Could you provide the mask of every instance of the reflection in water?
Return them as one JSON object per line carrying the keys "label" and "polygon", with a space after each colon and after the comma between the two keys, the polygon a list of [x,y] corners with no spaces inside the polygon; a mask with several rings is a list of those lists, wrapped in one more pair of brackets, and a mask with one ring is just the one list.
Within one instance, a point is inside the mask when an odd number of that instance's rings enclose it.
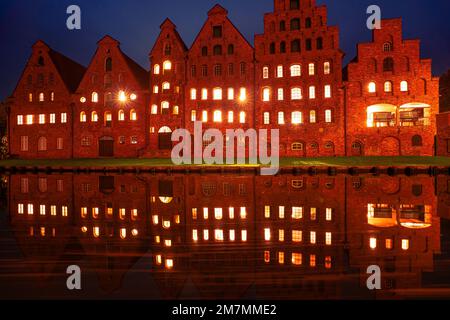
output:
{"label": "reflection in water", "polygon": [[[433,295],[435,286],[450,287],[440,276],[448,262],[448,223],[450,208],[450,178],[422,176],[411,177],[361,176],[303,176],[283,175],[272,177],[245,175],[90,175],[55,174],[49,175],[24,175],[5,176],[2,180],[2,204],[9,204],[3,208],[0,236],[7,245],[1,251],[0,286],[4,288],[2,297],[71,297],[65,288],[65,269],[72,264],[80,265],[84,273],[84,297],[131,297],[161,299],[192,298],[215,299],[225,298],[292,299],[385,298]],[[383,290],[375,292],[366,289],[367,269],[371,265],[379,265],[383,273]]]}

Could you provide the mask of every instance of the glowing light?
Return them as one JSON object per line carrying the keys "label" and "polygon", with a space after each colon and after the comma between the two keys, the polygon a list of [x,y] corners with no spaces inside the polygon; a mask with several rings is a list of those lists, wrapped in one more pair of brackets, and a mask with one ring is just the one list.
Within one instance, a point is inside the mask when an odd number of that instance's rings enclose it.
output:
{"label": "glowing light", "polygon": [[130,95],[130,100],[134,101],[137,100],[137,95],[133,93],[133,94]]}
{"label": "glowing light", "polygon": [[131,232],[134,237],[136,237],[139,233],[137,229],[133,229],[132,232]]}
{"label": "glowing light", "polygon": [[166,259],[166,269],[172,269],[174,265],[173,259]]}
{"label": "glowing light", "polygon": [[81,228],[81,230],[84,234],[85,233],[88,231],[87,226],[86,228],[85,226]]}
{"label": "glowing light", "polygon": [[127,97],[124,91],[120,91],[119,90],[118,99],[121,102],[125,102],[127,101]]}
{"label": "glowing light", "polygon": [[85,103],[87,101],[86,97],[81,97],[80,100],[81,103]]}
{"label": "glowing light", "polygon": [[370,240],[370,248],[373,250],[377,248],[377,239],[373,237],[371,237]]}

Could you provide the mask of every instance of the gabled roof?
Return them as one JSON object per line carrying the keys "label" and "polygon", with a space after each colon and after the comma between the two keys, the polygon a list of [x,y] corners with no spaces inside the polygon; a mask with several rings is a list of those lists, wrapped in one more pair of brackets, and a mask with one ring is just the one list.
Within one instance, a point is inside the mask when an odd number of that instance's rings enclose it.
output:
{"label": "gabled roof", "polygon": [[[177,29],[176,25],[168,18],[166,18],[160,26],[161,30],[168,28],[168,29],[172,29],[172,31],[178,41],[181,44],[183,52],[188,50],[188,48],[184,41],[178,32]],[[161,31],[151,50],[149,55],[151,55],[155,48],[161,36],[162,31]]]}
{"label": "gabled roof", "polygon": [[212,9],[208,11],[208,16],[215,15],[227,15],[228,13],[228,11],[223,7],[219,4],[216,4]]}
{"label": "gabled roof", "polygon": [[141,87],[145,90],[149,85],[149,72],[147,71],[143,68],[136,62],[124,53],[119,49],[123,56],[130,70],[133,74]]}
{"label": "gabled roof", "polygon": [[59,73],[66,86],[71,93],[75,92],[82,79],[86,69],[85,67],[56,51],[50,48],[49,55],[51,59]]}

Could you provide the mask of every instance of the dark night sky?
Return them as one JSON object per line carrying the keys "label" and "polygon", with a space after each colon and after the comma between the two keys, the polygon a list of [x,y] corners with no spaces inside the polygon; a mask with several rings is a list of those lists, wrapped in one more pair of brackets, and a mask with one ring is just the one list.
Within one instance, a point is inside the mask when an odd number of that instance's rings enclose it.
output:
{"label": "dark night sky", "polygon": [[[252,44],[254,34],[263,31],[263,14],[272,10],[274,0],[90,0],[0,0],[0,39],[2,46],[0,53],[1,80],[0,85],[0,101],[11,94],[26,62],[30,54],[31,45],[38,39],[42,39],[56,50],[87,66],[96,48],[96,42],[107,33],[121,41],[123,51],[149,70],[148,54],[159,32],[159,26],[166,17],[170,17],[177,25],[180,33],[189,47],[205,21],[207,12],[217,1],[229,10],[231,19]],[[406,38],[420,38],[422,42],[422,57],[434,58],[434,75],[440,75],[450,67],[450,29],[449,24],[450,0],[318,0],[317,2],[328,6],[330,24],[341,26],[341,47],[347,54],[345,62],[354,57],[357,42],[370,41],[371,34],[365,26],[367,17],[366,10],[369,5],[378,4],[382,9],[383,18],[404,17],[404,34]],[[66,27],[66,8],[72,4],[80,5],[82,12],[82,31],[69,31]]]}

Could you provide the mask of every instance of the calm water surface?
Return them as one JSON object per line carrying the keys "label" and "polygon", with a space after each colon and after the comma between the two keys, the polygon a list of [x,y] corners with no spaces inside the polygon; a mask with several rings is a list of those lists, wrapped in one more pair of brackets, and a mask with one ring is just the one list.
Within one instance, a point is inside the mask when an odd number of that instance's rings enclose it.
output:
{"label": "calm water surface", "polygon": [[[375,299],[450,298],[450,176],[404,176],[305,176],[283,175],[272,177],[248,175],[77,175],[56,173],[51,175],[37,174],[2,176],[0,207],[0,298],[5,299],[99,299]],[[82,271],[82,291],[72,292],[66,289],[66,270],[69,265],[78,265]],[[382,291],[368,291],[366,268],[371,265],[379,265],[382,271]]]}

